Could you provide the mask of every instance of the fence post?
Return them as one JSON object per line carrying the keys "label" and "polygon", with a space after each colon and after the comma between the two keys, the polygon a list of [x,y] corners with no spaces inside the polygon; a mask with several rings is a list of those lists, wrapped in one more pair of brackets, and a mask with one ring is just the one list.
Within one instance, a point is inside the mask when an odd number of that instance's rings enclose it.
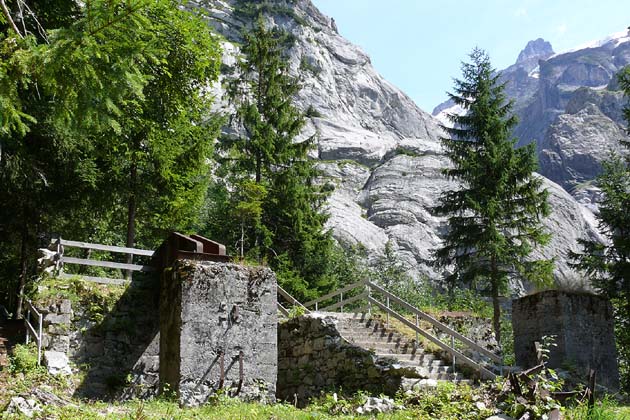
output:
{"label": "fence post", "polygon": [[[419,328],[419,318],[417,313],[415,316],[415,324],[416,328]],[[418,345],[419,341],[419,334],[417,330],[416,331],[416,345]]]}
{"label": "fence post", "polygon": [[369,285],[370,284],[366,284],[368,299],[368,315],[372,315],[371,314],[372,305],[370,300],[371,298],[371,289]]}
{"label": "fence post", "polygon": [[[453,358],[452,363],[453,372],[455,375],[456,369],[456,359],[454,354],[453,353],[452,360]],[[454,351],[455,349],[455,341],[453,336],[451,336],[451,346]]]}
{"label": "fence post", "polygon": [[318,309],[318,304],[319,303],[315,302],[315,310],[317,313]]}
{"label": "fence post", "polygon": [[[26,323],[29,324],[30,324],[30,309],[28,308],[26,308]],[[26,327],[27,331],[26,332],[26,344],[29,344],[30,340],[29,341],[30,335],[30,331],[28,327]]]}
{"label": "fence post", "polygon": [[387,308],[388,310],[386,313],[386,327],[389,328],[389,316],[390,304],[390,300],[389,296],[387,296],[386,301]]}
{"label": "fence post", "polygon": [[42,344],[43,328],[43,317],[41,313],[40,314],[38,320],[38,333],[39,335],[37,343],[38,349],[38,365],[42,364],[41,363]]}
{"label": "fence post", "polygon": [[341,302],[340,312],[343,313],[344,306],[343,305],[343,292],[341,292],[340,295],[340,304]]}

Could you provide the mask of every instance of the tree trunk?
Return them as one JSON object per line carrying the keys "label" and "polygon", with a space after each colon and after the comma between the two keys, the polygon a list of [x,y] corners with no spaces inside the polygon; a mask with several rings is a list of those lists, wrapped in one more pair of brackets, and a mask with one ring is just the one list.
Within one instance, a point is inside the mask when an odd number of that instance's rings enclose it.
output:
{"label": "tree trunk", "polygon": [[495,337],[498,344],[501,345],[501,311],[499,299],[499,293],[498,280],[493,278],[492,283],[492,292],[493,314],[493,328],[495,333]]}
{"label": "tree trunk", "polygon": [[242,219],[241,224],[241,228],[240,247],[240,257],[242,261],[244,258],[244,239],[245,233],[244,235],[245,227],[245,223]]}
{"label": "tree trunk", "polygon": [[[137,208],[136,186],[137,184],[137,165],[134,158],[130,172],[130,190],[128,200],[128,211],[127,230],[126,247],[132,248],[135,244],[135,240],[136,228],[135,224]],[[125,278],[131,282],[133,271],[127,270]],[[129,264],[133,264],[133,255],[128,253],[126,262]]]}
{"label": "tree trunk", "polygon": [[15,312],[13,316],[14,319],[21,319],[24,296],[24,291],[28,274],[28,248],[27,244],[28,240],[28,226],[26,220],[23,225],[23,228],[21,240],[20,263],[20,271]]}
{"label": "tree trunk", "polygon": [[491,263],[491,286],[493,309],[493,327],[495,334],[496,341],[501,349],[501,312],[499,298],[499,274],[497,265],[496,256],[492,254]]}
{"label": "tree trunk", "polygon": [[[260,184],[262,180],[262,157],[260,152],[257,152],[256,161],[256,169],[255,178],[256,184]],[[255,229],[254,248],[256,249],[257,259],[260,264],[262,255],[259,245],[261,242],[260,231],[256,226]]]}

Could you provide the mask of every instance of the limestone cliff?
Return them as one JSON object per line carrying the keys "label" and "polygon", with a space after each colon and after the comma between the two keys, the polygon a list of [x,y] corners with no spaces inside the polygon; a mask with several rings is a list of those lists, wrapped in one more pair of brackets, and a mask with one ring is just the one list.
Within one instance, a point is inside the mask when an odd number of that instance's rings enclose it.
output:
{"label": "limestone cliff", "polygon": [[[308,110],[309,122],[305,134],[319,133],[317,153],[321,168],[337,187],[330,200],[330,225],[336,239],[346,245],[363,244],[371,257],[378,255],[389,240],[417,277],[425,275],[436,281],[441,276],[429,266],[431,250],[439,246],[446,227],[444,220],[435,216],[432,211],[441,192],[449,188],[457,188],[457,184],[444,178],[440,170],[449,164],[442,152],[439,140],[441,134],[437,120],[417,107],[409,97],[379,75],[364,52],[339,35],[333,20],[319,12],[309,0],[278,1],[266,1],[264,8],[270,24],[279,26],[291,33],[295,41],[288,51],[293,71],[302,79],[303,89],[296,100],[303,110]],[[558,258],[557,273],[561,281],[573,281],[576,275],[570,271],[566,263],[567,249],[577,249],[576,238],[597,238],[591,214],[555,184],[547,181],[554,213],[546,222],[554,236],[553,242],[544,252],[545,256]],[[241,29],[251,23],[251,17],[242,11],[249,2],[234,0],[197,1],[197,6],[207,9],[210,23],[226,38],[224,62],[227,76],[237,54]],[[536,44],[522,59],[529,63],[540,45]]]}

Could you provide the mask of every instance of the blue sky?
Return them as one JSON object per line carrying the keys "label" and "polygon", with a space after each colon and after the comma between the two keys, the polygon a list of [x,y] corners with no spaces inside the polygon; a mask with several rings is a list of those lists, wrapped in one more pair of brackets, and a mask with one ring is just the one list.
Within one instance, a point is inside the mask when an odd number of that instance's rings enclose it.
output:
{"label": "blue sky", "polygon": [[513,64],[521,50],[528,41],[541,37],[550,42],[557,53],[626,29],[630,24],[630,0],[366,0],[311,0],[322,12],[335,18],[340,34],[361,47],[371,56],[373,65],[385,78],[399,87],[428,112],[445,99],[445,91],[451,90],[452,78],[460,75],[460,63],[476,45],[488,51],[495,67],[501,69]]}

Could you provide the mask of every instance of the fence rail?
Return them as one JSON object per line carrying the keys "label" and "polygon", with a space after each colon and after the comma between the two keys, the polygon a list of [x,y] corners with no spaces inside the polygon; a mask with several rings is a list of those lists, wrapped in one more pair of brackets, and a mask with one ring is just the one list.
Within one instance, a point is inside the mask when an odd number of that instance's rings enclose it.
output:
{"label": "fence rail", "polygon": [[[41,313],[37,311],[30,300],[25,300],[24,305],[24,319],[26,330],[26,343],[29,344],[31,336],[34,339],[37,345],[37,349],[38,353],[37,360],[38,365],[41,365],[42,348],[43,326],[43,317]],[[31,314],[36,321],[36,327],[31,324]]]}
{"label": "fence rail", "polygon": [[289,304],[293,307],[300,307],[304,313],[310,313],[310,311],[301,303],[291,295],[279,285],[277,285],[278,301],[278,309],[280,313],[286,317],[290,316],[290,309],[283,305],[282,302],[283,301]]}
{"label": "fence rail", "polygon": [[79,241],[73,241],[59,238],[52,241],[48,251],[46,249],[46,254],[40,261],[44,261],[44,265],[54,265],[59,277],[67,279],[77,276],[87,281],[103,284],[121,285],[128,284],[131,280],[117,278],[90,276],[78,274],[70,274],[62,272],[64,265],[74,265],[95,267],[99,267],[109,269],[116,269],[128,272],[150,272],[155,270],[153,266],[148,265],[125,263],[120,262],[73,257],[65,255],[65,250],[72,248],[90,250],[101,251],[118,254],[132,255],[146,257],[152,257],[156,251],[133,248],[98,244]]}
{"label": "fence rail", "polygon": [[335,291],[331,292],[316,299],[305,303],[304,306],[308,308],[309,307],[313,306],[315,311],[319,311],[319,303],[329,300],[337,296],[340,296],[340,302],[344,300],[343,298],[343,294],[350,291],[366,285],[367,281],[366,280],[362,280],[344,287]]}
{"label": "fence rail", "polygon": [[134,248],[123,247],[98,244],[76,241],[72,241],[59,238],[60,245],[71,248],[78,248],[95,250],[106,251],[117,253],[131,254],[136,255],[143,256],[147,256],[152,257],[155,251],[151,250],[138,249]]}

